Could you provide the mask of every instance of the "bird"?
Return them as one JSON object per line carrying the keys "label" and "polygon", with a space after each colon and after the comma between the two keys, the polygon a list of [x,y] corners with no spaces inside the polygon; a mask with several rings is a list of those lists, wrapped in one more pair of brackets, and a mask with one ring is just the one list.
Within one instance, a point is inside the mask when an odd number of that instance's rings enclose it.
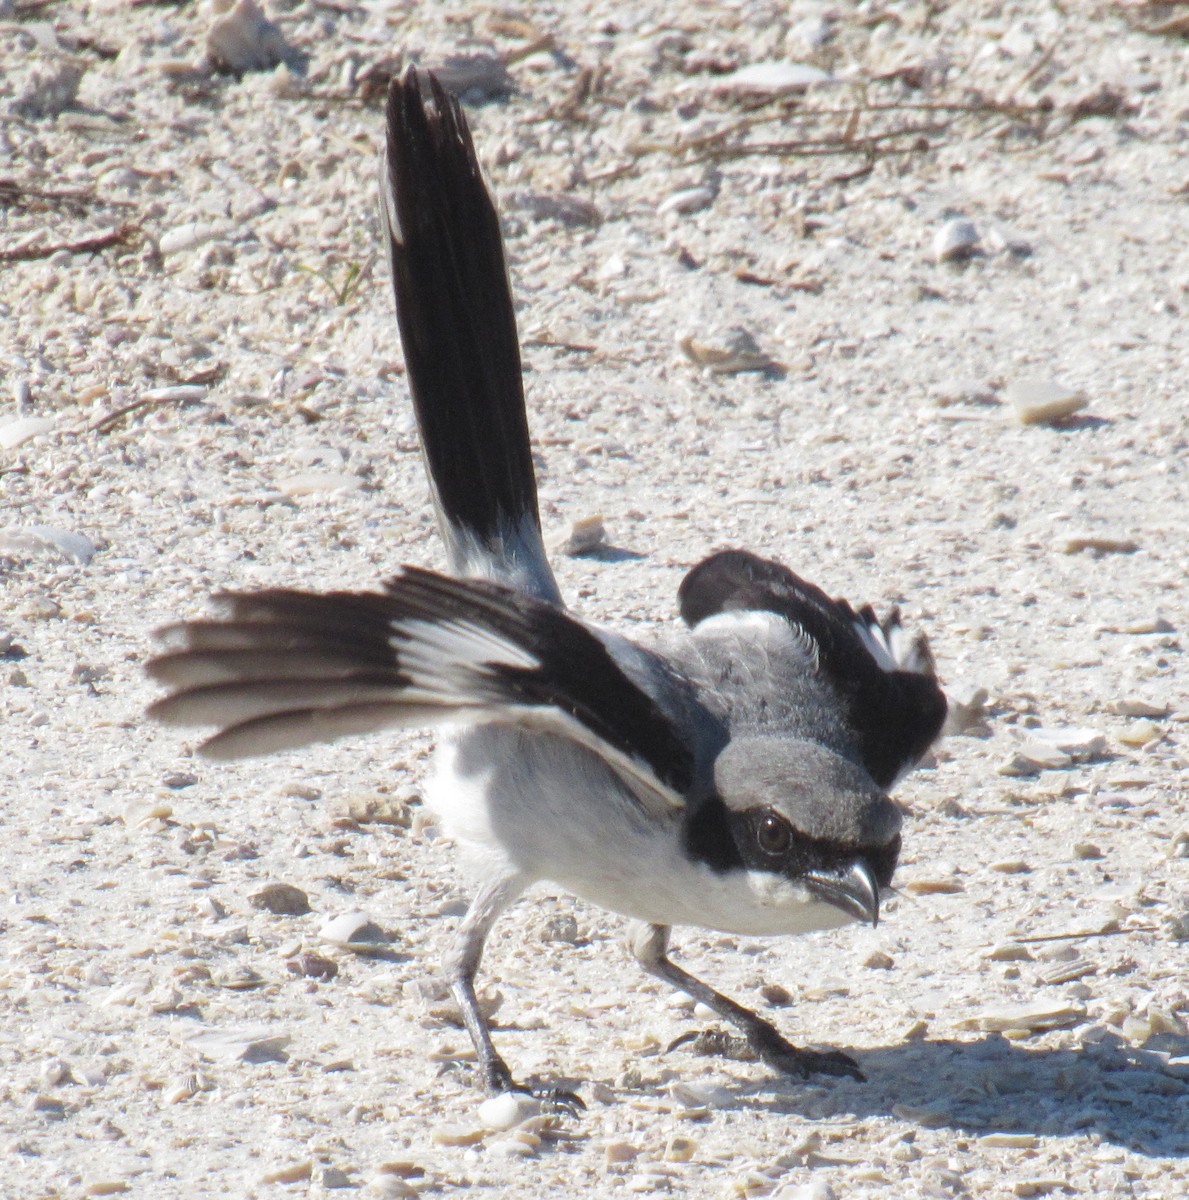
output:
{"label": "bird", "polygon": [[907,632],[896,609],[885,616],[832,597],[776,561],[736,547],[716,551],[691,568],[677,589],[680,620],[632,637],[585,621],[566,606],[544,547],[512,295],[499,217],[461,103],[428,71],[412,67],[390,83],[380,167],[381,235],[389,260],[408,382],[448,572],[403,565],[372,590],[269,589],[216,593],[213,616],[163,627],[147,673],[166,690],[149,711],[168,725],[216,727],[199,749],[214,761],[238,759],[402,728],[436,727],[440,734],[424,798],[475,876],[474,894],[445,955],[443,969],[476,1052],[479,1081],[488,1092],[527,1091],[577,1112],[581,1097],[554,1084],[519,1081],[495,1046],[474,990],[485,942],[495,922],[532,885],[546,881],[631,922],[627,943],[643,970],[709,1007],[733,1029],[738,1048],[779,1074],[864,1078],[856,1060],[842,1051],[794,1046],[768,1021],[680,967],[668,950],[673,925],[755,936],[788,935],[877,920],[901,850],[902,809],[889,793],[939,737],[947,706],[925,634]]}

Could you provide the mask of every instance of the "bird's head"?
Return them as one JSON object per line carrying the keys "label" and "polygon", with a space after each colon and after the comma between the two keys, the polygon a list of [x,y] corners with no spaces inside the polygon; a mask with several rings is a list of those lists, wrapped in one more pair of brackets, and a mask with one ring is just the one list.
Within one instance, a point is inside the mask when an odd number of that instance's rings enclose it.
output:
{"label": "bird's head", "polygon": [[881,889],[889,887],[900,850],[901,810],[856,763],[813,741],[776,736],[735,737],[720,753],[714,765],[716,829],[710,829],[709,820],[691,822],[688,835],[691,851],[721,871],[741,876],[756,911],[750,933],[792,932],[833,926],[855,919],[878,923]]}

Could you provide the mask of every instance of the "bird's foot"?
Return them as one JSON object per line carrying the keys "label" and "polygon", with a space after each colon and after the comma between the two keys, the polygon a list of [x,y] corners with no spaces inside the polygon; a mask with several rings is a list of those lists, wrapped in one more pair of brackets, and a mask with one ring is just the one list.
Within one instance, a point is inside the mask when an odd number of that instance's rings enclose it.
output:
{"label": "bird's foot", "polygon": [[685,1033],[669,1045],[670,1051],[684,1044],[691,1044],[696,1053],[721,1057],[739,1061],[760,1061],[779,1073],[804,1078],[819,1074],[853,1078],[862,1081],[865,1077],[854,1060],[839,1050],[819,1051],[795,1047],[767,1023],[760,1023],[745,1036],[718,1030]]}
{"label": "bird's foot", "polygon": [[485,1089],[491,1096],[507,1093],[529,1096],[541,1102],[543,1106],[560,1113],[576,1117],[586,1110],[586,1105],[577,1094],[554,1085],[535,1083],[521,1083],[515,1080],[506,1064],[501,1060],[488,1065],[482,1073]]}

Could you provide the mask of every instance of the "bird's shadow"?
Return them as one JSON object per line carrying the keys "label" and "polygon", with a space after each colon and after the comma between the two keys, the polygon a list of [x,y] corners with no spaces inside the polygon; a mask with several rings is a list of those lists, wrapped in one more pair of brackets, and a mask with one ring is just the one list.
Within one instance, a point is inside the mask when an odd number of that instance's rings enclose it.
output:
{"label": "bird's shadow", "polygon": [[896,1116],[927,1127],[956,1129],[977,1136],[999,1133],[1057,1136],[1093,1133],[1102,1140],[1150,1156],[1189,1156],[1189,1083],[1132,1059],[1122,1042],[1072,1050],[1031,1049],[993,1034],[976,1041],[924,1040],[866,1050],[857,1055],[867,1081],[771,1079],[757,1094],[754,1083],[737,1087],[740,1103],[751,1102],[778,1113],[797,1113],[812,1119],[843,1115]]}

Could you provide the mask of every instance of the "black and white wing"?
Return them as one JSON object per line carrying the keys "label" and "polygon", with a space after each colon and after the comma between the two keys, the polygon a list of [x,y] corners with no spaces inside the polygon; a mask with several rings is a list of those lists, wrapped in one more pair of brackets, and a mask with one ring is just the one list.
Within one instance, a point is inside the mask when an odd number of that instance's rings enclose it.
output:
{"label": "black and white wing", "polygon": [[[201,748],[210,757],[227,759],[259,755],[387,728],[501,720],[557,734],[597,752],[656,812],[681,806],[694,778],[694,756],[675,714],[665,711],[647,688],[647,674],[666,670],[660,660],[618,638],[592,630],[546,602],[486,580],[457,580],[415,567],[404,567],[379,591],[313,593],[281,589],[217,595],[222,619],[170,625],[157,634],[164,650],[147,664],[150,675],[170,690],[149,712],[168,724],[221,727]],[[675,680],[663,691],[667,696],[682,685]]]}
{"label": "black and white wing", "polygon": [[781,564],[741,550],[727,550],[709,557],[689,571],[678,590],[681,618],[692,627],[711,616],[734,611],[765,611],[779,615],[809,639],[819,674],[828,680],[843,706],[843,716],[857,737],[863,765],[876,783],[887,789],[918,762],[942,730],[947,702],[935,677],[933,659],[924,635],[911,636],[902,629],[897,609],[881,622],[869,605],[856,611],[845,601],[831,598]]}

